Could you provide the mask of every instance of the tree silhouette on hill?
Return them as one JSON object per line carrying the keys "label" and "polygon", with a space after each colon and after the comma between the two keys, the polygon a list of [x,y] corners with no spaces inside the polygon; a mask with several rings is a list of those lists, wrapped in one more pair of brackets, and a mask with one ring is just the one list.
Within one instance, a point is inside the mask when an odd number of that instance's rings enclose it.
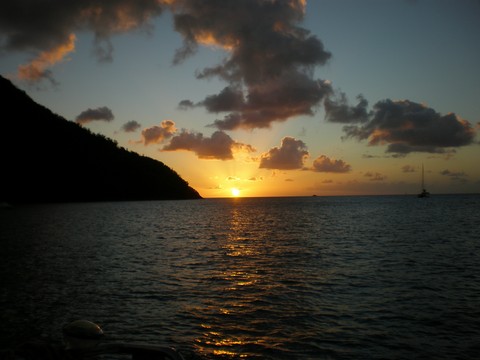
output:
{"label": "tree silhouette on hill", "polygon": [[161,162],[122,148],[114,141],[102,135],[95,134],[75,123],[67,120],[35,102],[23,91],[14,86],[10,81],[0,76],[0,93],[2,112],[0,123],[0,150],[2,185],[0,189],[0,200],[14,203],[70,202],[180,199],[198,199],[202,196],[173,170]]}

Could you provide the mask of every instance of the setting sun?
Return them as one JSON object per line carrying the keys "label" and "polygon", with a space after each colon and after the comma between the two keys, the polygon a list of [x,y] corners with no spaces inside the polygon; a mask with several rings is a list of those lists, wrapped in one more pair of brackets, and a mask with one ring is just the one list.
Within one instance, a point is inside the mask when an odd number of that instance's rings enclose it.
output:
{"label": "setting sun", "polygon": [[240,194],[240,190],[237,188],[232,188],[231,191],[232,196],[234,197],[238,197]]}

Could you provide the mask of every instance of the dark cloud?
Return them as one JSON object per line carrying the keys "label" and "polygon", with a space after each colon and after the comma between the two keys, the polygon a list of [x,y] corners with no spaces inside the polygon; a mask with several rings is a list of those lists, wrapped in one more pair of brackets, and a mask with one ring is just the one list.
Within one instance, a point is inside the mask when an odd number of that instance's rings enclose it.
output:
{"label": "dark cloud", "polygon": [[179,102],[178,107],[178,108],[182,110],[186,110],[194,107],[196,105],[190,100],[183,100]]}
{"label": "dark cloud", "polygon": [[216,113],[220,112],[241,110],[245,106],[244,101],[243,94],[241,90],[230,87],[225,87],[219,94],[215,95],[211,95],[206,98],[199,104],[204,106],[210,112]]}
{"label": "dark cloud", "polygon": [[297,0],[286,1],[230,0],[219,1],[211,0],[204,1],[180,1],[175,8],[175,28],[184,36],[184,46],[176,54],[175,62],[179,63],[186,57],[194,53],[199,44],[216,46],[227,50],[228,55],[221,64],[204,69],[197,74],[198,78],[218,77],[228,82],[229,86],[217,95],[211,95],[197,103],[205,106],[209,112],[227,112],[224,118],[215,121],[213,125],[220,129],[229,130],[240,128],[268,128],[274,121],[284,121],[291,117],[301,115],[312,115],[316,107],[331,90],[329,83],[312,79],[313,66],[325,64],[331,56],[324,48],[322,42],[298,24],[304,19],[305,1]]}
{"label": "dark cloud", "polygon": [[2,40],[2,48],[9,50],[47,50],[65,42],[73,31],[86,29],[93,31],[97,39],[104,39],[113,34],[130,30],[142,26],[146,26],[151,17],[160,15],[162,1],[150,0],[121,0],[100,2],[93,0],[71,0],[67,1],[59,0],[40,1],[34,0],[20,0],[18,1],[2,1],[0,7],[0,28],[3,35]]}
{"label": "dark cloud", "polygon": [[228,81],[234,80],[238,82],[244,80],[249,84],[258,83],[280,74],[287,68],[323,64],[332,56],[324,50],[323,45],[317,38],[297,25],[303,20],[305,8],[304,0],[274,1],[246,0],[241,1],[235,0],[205,0],[201,1],[191,0],[175,1],[175,29],[184,36],[184,47],[177,53],[176,61],[181,62],[185,57],[195,52],[198,44],[217,46],[229,50],[232,54],[223,63],[214,67],[205,69],[199,76],[220,76]]}
{"label": "dark cloud", "polygon": [[331,91],[330,83],[312,78],[314,66],[325,64],[332,57],[318,38],[300,25],[304,18],[306,4],[305,0],[241,0],[123,0],[109,1],[83,0],[53,0],[49,1],[21,0],[0,2],[0,50],[28,51],[36,55],[29,63],[19,68],[19,76],[25,79],[35,81],[47,79],[55,83],[49,67],[66,59],[75,49],[75,34],[81,31],[91,31],[94,35],[94,52],[100,61],[112,61],[114,49],[110,40],[112,35],[139,29],[149,31],[152,26],[152,19],[158,16],[167,8],[173,13],[175,30],[183,36],[183,47],[178,50],[174,58],[174,63],[178,64],[194,53],[199,45],[215,46],[226,50],[227,55],[221,63],[198,71],[197,79],[216,77],[226,81],[228,85],[221,93],[210,95],[199,101],[183,100],[178,106],[184,110],[194,106],[203,106],[211,113],[227,113],[211,125],[221,130],[264,128],[269,127],[272,122],[283,121],[296,116],[314,114],[316,108]]}
{"label": "dark cloud", "polygon": [[327,93],[331,91],[330,84],[326,82],[312,81],[306,74],[284,74],[284,76],[273,79],[263,84],[250,88],[248,98],[243,104],[241,108],[234,109],[221,120],[216,120],[213,125],[219,129],[230,130],[241,128],[247,129],[260,128],[269,128],[272,122],[279,121],[284,121],[292,117],[300,115],[313,115],[314,111],[313,107],[317,105]]}
{"label": "dark cloud", "polygon": [[282,139],[280,147],[275,147],[266,152],[261,155],[259,168],[274,169],[285,170],[302,169],[305,159],[310,155],[304,142],[300,140],[297,140],[291,137],[286,137]]}
{"label": "dark cloud", "polygon": [[331,122],[344,123],[363,123],[369,120],[369,114],[367,110],[368,102],[362,95],[357,95],[358,104],[355,106],[350,106],[347,98],[344,93],[340,92],[335,99],[331,97],[326,98],[324,103],[326,115],[326,119]]}
{"label": "dark cloud", "polygon": [[190,132],[186,130],[182,130],[179,134],[171,138],[169,143],[162,148],[162,151],[176,151],[180,150],[193,151],[200,159],[209,159],[230,160],[234,158],[233,155],[234,152],[254,152],[255,150],[252,146],[234,141],[229,135],[221,131],[214,132],[211,137],[204,137],[203,134],[195,132]]}
{"label": "dark cloud", "polygon": [[121,129],[125,132],[134,132],[140,128],[142,126],[137,121],[131,120],[133,121],[129,121],[123,125]]}
{"label": "dark cloud", "polygon": [[314,160],[312,170],[316,172],[322,172],[341,173],[345,173],[351,171],[351,166],[342,160],[338,160],[332,159],[324,155],[322,155]]}
{"label": "dark cloud", "polygon": [[171,138],[176,131],[175,123],[170,120],[163,120],[160,126],[154,126],[147,128],[142,131],[142,138],[141,142],[145,145],[160,143],[167,139]]}
{"label": "dark cloud", "polygon": [[79,114],[76,118],[76,122],[80,124],[84,124],[88,123],[92,121],[106,121],[108,122],[113,120],[114,116],[112,112],[108,107],[104,106],[105,107],[101,107],[94,109],[88,109]]}
{"label": "dark cloud", "polygon": [[412,152],[449,153],[454,148],[469,145],[474,142],[475,130],[468,121],[462,119],[453,113],[443,115],[424,105],[407,100],[395,101],[388,99],[376,103],[368,121],[363,125],[348,125],[344,127],[346,138],[355,138],[359,140],[364,140],[368,139],[369,145],[388,145],[387,152],[399,154],[407,154]]}
{"label": "dark cloud", "polygon": [[[328,121],[346,123],[344,130],[347,138],[366,140],[372,145],[387,144],[387,152],[400,156],[413,152],[451,153],[453,148],[471,144],[476,133],[469,122],[453,114],[442,115],[430,108],[407,100],[401,101],[384,100],[375,104],[372,111],[367,111],[368,102],[360,95],[356,106],[349,106],[346,96],[340,92],[336,97],[330,82],[314,78],[314,67],[326,64],[331,57],[320,39],[301,26],[307,1],[301,0],[112,0],[108,1],[86,0],[20,0],[0,2],[0,51],[21,51],[34,54],[29,63],[18,67],[18,78],[34,81],[46,79],[55,84],[51,68],[74,53],[77,32],[93,32],[94,52],[100,61],[112,61],[114,51],[110,38],[114,35],[136,30],[150,31],[155,18],[165,10],[170,10],[174,18],[174,27],[183,37],[183,45],[175,55],[173,61],[178,64],[194,53],[199,45],[213,46],[226,50],[225,58],[218,64],[199,70],[196,75],[198,79],[219,78],[228,84],[219,94],[209,95],[197,101],[182,100],[178,107],[185,110],[199,105],[212,113],[222,113],[211,125],[220,130],[267,128],[274,122],[281,122],[300,115],[313,115],[320,104],[324,104]],[[76,120],[82,122],[109,118],[81,117]]]}
{"label": "dark cloud", "polygon": [[37,81],[50,76],[47,68],[61,61],[74,50],[75,33],[86,30],[94,33],[94,51],[100,60],[107,61],[112,59],[113,48],[109,40],[111,35],[141,28],[149,30],[151,18],[158,16],[163,10],[162,1],[152,0],[125,0],[107,1],[85,0],[51,0],[47,1],[28,0],[0,1],[0,51],[23,51],[37,54],[30,63],[19,68],[19,75],[22,79]]}

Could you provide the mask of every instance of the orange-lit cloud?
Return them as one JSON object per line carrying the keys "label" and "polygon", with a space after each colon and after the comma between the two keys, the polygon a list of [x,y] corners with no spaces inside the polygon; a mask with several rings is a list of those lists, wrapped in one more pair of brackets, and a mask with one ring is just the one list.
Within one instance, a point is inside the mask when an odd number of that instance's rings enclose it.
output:
{"label": "orange-lit cloud", "polygon": [[[94,35],[94,50],[100,61],[112,61],[114,48],[109,38],[113,35],[141,29],[148,33],[153,25],[153,20],[167,10],[173,14],[174,28],[182,37],[183,43],[173,58],[174,63],[179,64],[194,53],[200,45],[219,47],[226,50],[224,59],[196,72],[197,79],[218,78],[227,84],[221,92],[193,100],[183,100],[178,104],[183,110],[198,105],[215,115],[211,125],[219,130],[269,128],[273,124],[303,115],[312,116],[322,104],[325,108],[327,121],[344,124],[345,137],[368,141],[371,146],[386,145],[388,152],[397,157],[414,152],[453,154],[455,148],[473,144],[478,128],[453,113],[442,115],[423,104],[407,100],[396,101],[387,99],[376,103],[369,112],[367,99],[359,95],[357,105],[349,106],[345,93],[333,91],[331,81],[315,78],[315,67],[327,64],[332,56],[319,38],[302,26],[306,7],[306,0],[224,0],[220,1],[176,0],[118,0],[114,1],[46,0],[0,1],[0,51],[27,51],[37,54],[31,63],[20,66],[18,77],[32,81],[47,79],[54,82],[51,67],[66,59],[75,49],[75,33],[88,31]],[[144,134],[144,142],[152,143],[165,140],[174,134],[161,127]],[[234,151],[251,151],[246,144],[227,146],[221,142],[217,148],[220,158],[229,158]],[[213,145],[206,145],[213,138],[202,138],[197,155],[209,158],[208,151],[199,149],[213,149]],[[267,153],[260,164],[264,167],[275,167],[278,154]],[[215,136],[214,141],[225,142],[225,136]],[[188,133],[190,138],[198,138],[198,134]],[[287,166],[298,166],[298,161]],[[177,136],[188,137],[183,133]]]}
{"label": "orange-lit cloud", "polygon": [[198,78],[218,77],[228,83],[228,88],[237,90],[235,102],[223,93],[208,96],[194,103],[198,106],[203,106],[209,111],[215,113],[224,112],[222,119],[213,120],[213,125],[222,130],[245,128],[249,129],[269,127],[272,122],[281,121],[300,115],[312,115],[320,103],[331,90],[330,85],[313,77],[313,67],[326,63],[331,56],[317,37],[300,26],[305,14],[306,0],[242,0],[207,1],[187,0],[119,0],[113,1],[55,0],[44,2],[33,0],[0,2],[0,31],[3,35],[0,44],[0,50],[30,51],[39,52],[39,56],[31,63],[20,67],[19,74],[22,78],[36,81],[46,78],[55,81],[49,68],[73,50],[74,33],[87,30],[94,34],[94,51],[99,61],[112,61],[114,49],[110,39],[112,35],[139,29],[149,32],[153,25],[153,20],[165,10],[170,10],[174,17],[174,26],[183,38],[183,46],[177,52],[173,60],[177,64],[194,53],[199,45],[216,46],[226,50],[226,58],[221,63],[201,70],[198,74]]}
{"label": "orange-lit cloud", "polygon": [[66,42],[58,45],[47,51],[43,51],[34,59],[28,64],[19,66],[18,71],[18,77],[23,80],[32,81],[38,81],[45,78],[51,78],[48,68],[65,59],[65,57],[75,49],[75,42],[76,38],[74,34],[70,34]]}
{"label": "orange-lit cloud", "polygon": [[94,52],[99,60],[105,62],[111,62],[113,59],[113,46],[109,39],[112,34],[122,33],[130,31],[134,29],[143,28],[148,31],[151,26],[150,21],[153,17],[160,15],[163,9],[160,3],[155,1],[142,1],[121,0],[113,2],[97,2],[93,4],[88,4],[84,3],[84,6],[79,14],[78,22],[83,24],[93,31],[95,35],[94,44]]}
{"label": "orange-lit cloud", "polygon": [[160,143],[167,139],[171,138],[177,130],[175,124],[172,120],[165,120],[158,126],[153,126],[149,128],[144,129],[141,134],[142,138],[140,142],[146,145]]}
{"label": "orange-lit cloud", "polygon": [[165,151],[175,151],[182,150],[194,152],[200,159],[207,159],[230,160],[234,158],[233,153],[236,151],[252,152],[256,150],[252,146],[234,141],[229,135],[221,131],[214,132],[211,137],[206,137],[202,134],[197,132],[190,132],[184,129],[177,135],[173,136],[170,140],[171,141],[160,150]]}
{"label": "orange-lit cloud", "polygon": [[89,25],[90,28],[95,30],[96,34],[103,36],[115,33],[125,32],[138,27],[147,23],[151,17],[160,14],[161,8],[152,1],[149,6],[145,1],[136,2],[121,0],[110,3],[100,2],[90,3],[84,2],[84,7],[79,14],[79,18]]}
{"label": "orange-lit cloud", "polygon": [[271,169],[286,170],[300,169],[303,168],[304,162],[309,155],[307,148],[304,142],[300,140],[297,140],[291,137],[284,137],[281,142],[281,147],[274,147],[267,152],[262,154],[260,157],[260,163],[259,168]]}
{"label": "orange-lit cloud", "polygon": [[205,44],[219,46],[228,50],[226,57],[222,63],[202,70],[196,75],[199,79],[217,77],[230,84],[221,93],[207,96],[204,100],[196,101],[184,100],[179,104],[184,108],[192,105],[203,106],[211,113],[225,112],[224,118],[215,120],[212,125],[222,130],[268,128],[272,122],[284,121],[299,115],[312,115],[316,108],[331,90],[330,84],[322,80],[314,79],[311,70],[314,66],[325,64],[331,56],[329,52],[325,50],[321,41],[299,25],[303,19],[306,1],[293,0],[287,1],[265,1],[251,0],[245,1],[227,0],[220,2],[183,0],[174,12],[175,28],[184,37],[184,45],[176,54],[175,63],[179,63],[184,59],[194,53],[199,44]]}
{"label": "orange-lit cloud", "polygon": [[324,155],[321,155],[313,161],[313,165],[312,170],[316,172],[344,173],[351,171],[351,166],[342,160],[338,160],[332,159]]}
{"label": "orange-lit cloud", "polygon": [[146,0],[86,1],[82,0],[54,0],[48,1],[24,0],[22,1],[0,1],[0,50],[33,52],[39,54],[28,64],[20,66],[18,76],[22,79],[33,81],[39,81],[46,78],[54,81],[49,67],[64,59],[66,55],[74,50],[75,33],[86,30],[94,33],[94,40],[95,52],[100,60],[112,60],[113,47],[109,40],[110,35],[140,28],[148,31],[151,26],[151,19],[160,15],[167,5],[168,1]]}

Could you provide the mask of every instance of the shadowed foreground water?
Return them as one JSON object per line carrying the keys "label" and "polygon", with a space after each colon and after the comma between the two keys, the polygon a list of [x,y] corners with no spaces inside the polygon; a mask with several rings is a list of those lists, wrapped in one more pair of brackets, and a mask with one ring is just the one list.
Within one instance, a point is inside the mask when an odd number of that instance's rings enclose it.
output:
{"label": "shadowed foreground water", "polygon": [[6,347],[40,335],[59,339],[62,326],[69,321],[81,318],[98,322],[111,340],[143,342],[174,346],[189,358],[220,359],[254,358],[267,359],[476,359],[480,351],[480,196],[454,195],[418,199],[412,196],[219,199],[187,201],[100,203],[22,206],[0,211],[0,275],[3,283],[0,295],[1,317],[1,346]]}

